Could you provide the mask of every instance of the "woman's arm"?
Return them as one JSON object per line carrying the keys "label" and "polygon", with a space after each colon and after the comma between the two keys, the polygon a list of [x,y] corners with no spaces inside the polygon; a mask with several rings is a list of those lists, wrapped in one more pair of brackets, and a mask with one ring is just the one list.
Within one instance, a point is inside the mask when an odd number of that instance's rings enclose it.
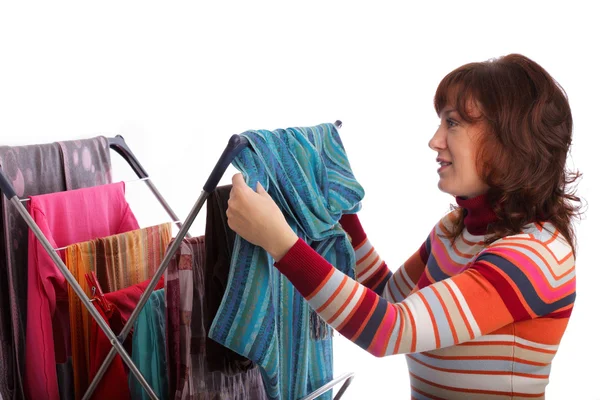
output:
{"label": "woman's arm", "polygon": [[429,254],[429,238],[423,243],[419,249],[393,274],[368,239],[357,214],[346,214],[341,217],[340,224],[350,237],[356,256],[356,281],[363,285],[389,301],[398,302],[406,298],[416,285],[425,268]]}
{"label": "woman's arm", "polygon": [[[557,270],[566,271],[567,277],[572,265],[572,258],[561,265],[552,257],[539,261],[522,257],[530,250],[511,245],[508,241],[482,252],[471,267],[457,275],[423,288],[397,303],[390,302],[345,275],[333,267],[303,241],[299,239],[276,266],[294,285],[326,322],[350,340],[376,356],[428,351],[468,341],[492,332],[513,322],[544,316],[560,318],[570,315],[575,295],[575,279],[561,279],[560,288],[544,279]],[[549,250],[545,243],[533,243],[532,247]]]}

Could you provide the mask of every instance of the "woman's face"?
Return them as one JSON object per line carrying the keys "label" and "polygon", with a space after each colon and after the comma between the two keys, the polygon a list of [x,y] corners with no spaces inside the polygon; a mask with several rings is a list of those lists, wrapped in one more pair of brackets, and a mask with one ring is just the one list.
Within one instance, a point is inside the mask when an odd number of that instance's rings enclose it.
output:
{"label": "woman's face", "polygon": [[438,170],[439,178],[438,186],[440,190],[454,196],[467,197],[475,197],[486,192],[489,188],[479,175],[476,166],[476,159],[479,137],[484,133],[484,122],[468,123],[461,119],[457,111],[451,106],[446,106],[440,113],[441,124],[429,142],[429,147],[437,153],[437,161],[440,166]]}

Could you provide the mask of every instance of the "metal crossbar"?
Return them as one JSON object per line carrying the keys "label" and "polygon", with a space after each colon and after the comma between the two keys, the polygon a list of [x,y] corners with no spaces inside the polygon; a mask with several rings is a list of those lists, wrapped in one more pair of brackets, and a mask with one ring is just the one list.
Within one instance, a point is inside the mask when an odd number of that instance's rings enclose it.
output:
{"label": "metal crossbar", "polygon": [[[131,330],[135,321],[167,267],[185,237],[190,237],[188,231],[205,202],[209,194],[215,190],[221,178],[233,159],[248,145],[247,139],[239,135],[233,135],[206,182],[198,199],[184,222],[182,223],[149,178],[147,173],[127,145],[123,137],[119,135],[113,138],[109,138],[109,146],[125,159],[140,179],[144,181],[168,214],[179,228],[179,232],[171,242],[164,258],[122,330],[117,337],[106,323],[57,253],[31,216],[23,204],[23,199],[20,200],[10,182],[0,169],[0,189],[15,207],[52,259],[83,304],[105,334],[109,338],[112,348],[82,398],[86,400],[91,397],[115,356],[117,352],[152,400],[159,400],[123,346],[123,342]],[[353,379],[354,373],[348,373],[333,380],[302,399],[307,400],[314,399],[330,390],[337,384],[343,381],[343,386],[334,399],[339,399]],[[336,121],[335,125],[341,128],[341,121]]]}

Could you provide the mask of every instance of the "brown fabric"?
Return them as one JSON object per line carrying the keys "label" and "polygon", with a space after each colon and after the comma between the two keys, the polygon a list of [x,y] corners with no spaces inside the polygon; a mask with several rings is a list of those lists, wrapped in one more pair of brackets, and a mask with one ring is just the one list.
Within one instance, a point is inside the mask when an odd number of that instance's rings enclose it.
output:
{"label": "brown fabric", "polygon": [[[206,313],[204,329],[208,332],[218,310],[224,295],[228,279],[232,253],[236,234],[228,227],[226,212],[232,185],[224,185],[216,188],[214,192],[210,194],[207,201],[206,244],[205,289]],[[209,371],[219,371],[233,374],[244,371],[254,367],[254,363],[243,356],[225,347],[208,337],[206,353]]]}
{"label": "brown fabric", "polygon": [[166,320],[167,358],[169,377],[169,399],[220,400],[261,400],[267,398],[259,367],[253,364],[245,370],[236,372],[232,370],[225,372],[208,370],[206,351],[213,345],[208,340],[205,320],[206,316],[205,251],[205,236],[192,238],[186,238],[168,267],[165,284],[165,299],[167,306]]}

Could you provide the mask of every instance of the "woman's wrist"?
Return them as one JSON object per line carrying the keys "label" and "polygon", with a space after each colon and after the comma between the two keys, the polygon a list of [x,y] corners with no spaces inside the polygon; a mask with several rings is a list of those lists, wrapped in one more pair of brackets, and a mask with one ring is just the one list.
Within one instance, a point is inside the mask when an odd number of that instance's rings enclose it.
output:
{"label": "woman's wrist", "polygon": [[264,249],[271,255],[275,262],[277,262],[283,258],[287,253],[295,244],[298,240],[298,237],[290,227],[290,229],[274,238],[270,244]]}

